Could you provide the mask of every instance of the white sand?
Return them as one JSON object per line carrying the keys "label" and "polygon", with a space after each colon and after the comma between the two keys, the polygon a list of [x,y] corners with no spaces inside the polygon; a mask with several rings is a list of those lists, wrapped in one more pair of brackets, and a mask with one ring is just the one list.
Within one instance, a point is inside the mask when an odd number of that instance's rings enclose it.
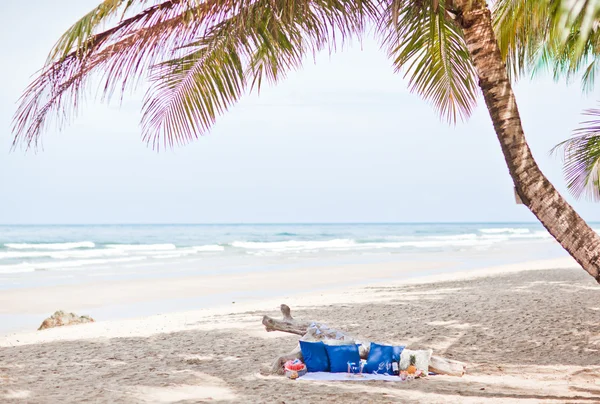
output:
{"label": "white sand", "polygon": [[[263,287],[301,290],[311,285],[329,286],[332,291],[307,294],[296,294],[245,303],[129,320],[102,321],[92,324],[8,335],[0,339],[0,402],[77,402],[87,399],[93,402],[196,402],[219,400],[241,402],[315,402],[322,398],[329,402],[390,402],[407,401],[428,403],[531,402],[600,402],[600,303],[597,284],[569,259],[529,263],[404,280],[393,280],[393,265],[356,266],[349,271],[351,279],[388,278],[384,283],[335,289],[335,270],[318,268],[274,274],[264,274],[252,279],[236,278],[246,286],[236,285],[232,278],[216,280],[217,288]],[[283,302],[289,304],[297,318],[317,319],[361,337],[381,342],[408,344],[412,347],[434,348],[435,353],[470,363],[468,375],[462,378],[438,376],[409,383],[368,382],[363,384],[302,382],[260,375],[259,371],[277,356],[293,348],[298,337],[279,333],[266,333],[259,324],[262,313],[277,315],[277,307]],[[133,299],[144,299],[159,289],[162,281],[147,281]],[[175,284],[189,292],[204,287],[188,280],[170,283],[165,293],[176,293]],[[21,291],[24,295],[11,298],[28,298],[32,306],[39,304],[33,291]],[[119,298],[120,289],[106,286],[101,293],[115,294]],[[97,301],[83,293],[79,295],[88,302]],[[36,310],[23,304],[23,311]]]}
{"label": "white sand", "polygon": [[[55,286],[4,291],[0,296],[0,312],[5,311],[28,313],[44,311],[44,307],[64,308],[93,306],[111,303],[122,303],[175,297],[196,296],[203,293],[213,294],[217,291],[271,289],[278,297],[217,306],[191,311],[168,313],[133,319],[106,321],[100,321],[71,328],[58,328],[39,332],[35,331],[8,334],[0,337],[0,347],[61,340],[104,337],[109,338],[149,335],[195,329],[198,323],[217,316],[261,310],[267,311],[279,306],[282,300],[295,307],[311,302],[320,305],[365,303],[377,301],[381,302],[394,298],[395,294],[374,293],[367,288],[378,285],[393,286],[449,281],[513,273],[523,271],[563,268],[576,268],[577,264],[570,258],[556,259],[523,263],[395,280],[399,272],[418,272],[443,267],[442,263],[411,262],[402,264],[354,265],[339,267],[317,267],[274,273],[241,274],[236,276],[196,277],[153,280],[111,282],[70,286]],[[210,326],[216,328],[240,327],[237,323],[218,322]],[[317,293],[301,293],[317,287],[328,288]],[[342,287],[350,282],[361,282],[360,286]],[[369,282],[369,278],[387,279],[381,282]],[[341,272],[346,283],[338,284]]]}

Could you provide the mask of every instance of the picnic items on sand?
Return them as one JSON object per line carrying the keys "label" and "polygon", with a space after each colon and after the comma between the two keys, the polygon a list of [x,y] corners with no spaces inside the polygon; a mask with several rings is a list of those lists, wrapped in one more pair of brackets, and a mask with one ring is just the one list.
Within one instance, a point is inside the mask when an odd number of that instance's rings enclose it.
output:
{"label": "picnic items on sand", "polygon": [[406,370],[408,374],[415,374],[417,370],[427,374],[429,370],[429,366],[431,357],[433,350],[413,350],[405,349],[401,354],[399,364],[400,370]]}
{"label": "picnic items on sand", "polygon": [[[324,340],[316,342],[300,341],[300,350],[306,364],[299,359],[289,360],[283,366],[285,375],[293,380],[301,377],[306,380],[338,380],[361,379],[391,381],[408,381],[427,376],[428,372],[421,369],[427,368],[431,350],[418,351],[406,350],[402,347],[396,347],[371,343],[367,360],[360,359],[358,345],[352,341]],[[309,374],[317,376],[311,377],[303,377]],[[342,377],[328,376],[336,374]]]}
{"label": "picnic items on sand", "polygon": [[403,346],[399,346],[383,345],[371,342],[367,359],[365,366],[364,373],[376,374],[399,375],[399,362],[400,356],[405,347]]}
{"label": "picnic items on sand", "polygon": [[[330,357],[324,358],[323,353],[327,356],[328,348],[334,352],[330,347],[335,345],[330,340],[343,341],[335,344],[341,343],[351,347],[342,350],[343,355],[349,355],[341,365],[336,358],[336,370],[348,374],[348,362],[356,363],[363,359],[368,361],[371,348],[381,347],[385,358],[389,358],[390,351],[387,345],[372,344],[368,341],[360,341],[344,332],[333,329],[324,324],[318,322],[297,320],[292,317],[290,307],[282,303],[280,307],[284,319],[280,320],[264,315],[262,322],[267,332],[280,331],[295,334],[301,336],[300,344],[292,351],[277,358],[266,373],[285,374],[285,363],[292,360],[304,358],[309,374],[311,369],[304,355],[303,346],[317,348],[316,353],[322,367],[327,363],[331,371]],[[432,350],[424,350],[416,351],[392,346],[392,358],[389,369],[387,359],[382,367],[391,378],[395,380],[393,363],[397,361],[399,365],[399,380],[404,375],[408,379],[426,376],[429,372],[460,377],[465,374],[466,364],[455,360],[432,355]],[[411,364],[411,355],[414,356],[413,365],[416,369],[414,373],[408,374],[408,369]],[[372,375],[383,378],[388,378],[385,373]],[[377,362],[378,370],[382,361]],[[358,360],[356,356],[356,350],[358,350]],[[363,374],[369,374],[365,370]]]}
{"label": "picnic items on sand", "polygon": [[326,349],[323,341],[313,342],[300,340],[299,343],[302,354],[303,360],[309,372],[330,372],[330,364]]}
{"label": "picnic items on sand", "polygon": [[347,364],[348,366],[348,370],[347,372],[350,377],[363,377],[363,375],[364,361],[360,360],[358,363],[349,361]]}
{"label": "picnic items on sand", "polygon": [[286,376],[291,379],[296,379],[301,376],[305,375],[307,372],[307,366],[299,359],[291,360],[285,363],[284,367]]}

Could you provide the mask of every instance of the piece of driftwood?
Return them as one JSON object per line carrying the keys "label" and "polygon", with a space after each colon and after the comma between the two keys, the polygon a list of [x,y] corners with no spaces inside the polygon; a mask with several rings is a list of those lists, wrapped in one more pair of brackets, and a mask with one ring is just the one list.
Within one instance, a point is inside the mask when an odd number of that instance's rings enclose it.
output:
{"label": "piece of driftwood", "polygon": [[307,330],[310,326],[312,322],[304,322],[296,321],[291,315],[291,310],[287,305],[283,304],[279,307],[283,315],[283,320],[277,320],[265,315],[263,318],[262,322],[267,332],[280,331],[300,335],[302,336],[306,334]]}
{"label": "piece of driftwood", "polygon": [[[345,333],[331,328],[321,323],[314,321],[299,321],[293,318],[289,306],[282,304],[280,308],[284,318],[280,320],[267,316],[263,316],[262,323],[268,332],[279,331],[300,335],[302,341],[336,340],[341,341],[353,341],[361,346],[359,350],[361,359],[367,359],[370,347],[370,341],[360,341]],[[429,366],[429,371],[434,373],[455,376],[461,376],[465,374],[466,368],[466,364],[458,361],[432,355]],[[302,357],[299,345],[289,353],[280,356],[273,362],[270,372],[274,374],[284,374],[283,366],[288,360],[301,359]]]}
{"label": "piece of driftwood", "polygon": [[432,355],[430,359],[429,366],[429,371],[434,373],[460,377],[464,375],[466,371],[466,365],[465,363],[450,359]]}

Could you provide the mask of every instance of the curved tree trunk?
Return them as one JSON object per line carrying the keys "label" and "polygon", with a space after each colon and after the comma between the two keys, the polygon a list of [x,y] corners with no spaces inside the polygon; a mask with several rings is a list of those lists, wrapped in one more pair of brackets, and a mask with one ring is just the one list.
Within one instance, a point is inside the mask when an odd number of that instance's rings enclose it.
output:
{"label": "curved tree trunk", "polygon": [[483,0],[454,0],[454,5],[458,11],[457,20],[462,28],[467,46],[479,79],[479,85],[483,93],[485,101],[518,195],[522,201],[540,221],[549,232],[576,261],[600,284],[600,238],[562,197],[541,171],[535,161],[525,138],[515,98],[493,29],[490,12]]}

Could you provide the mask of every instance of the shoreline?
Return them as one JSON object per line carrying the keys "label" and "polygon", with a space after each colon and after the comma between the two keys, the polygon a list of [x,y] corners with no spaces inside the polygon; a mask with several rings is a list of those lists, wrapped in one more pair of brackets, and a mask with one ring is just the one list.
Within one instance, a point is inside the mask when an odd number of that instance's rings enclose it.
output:
{"label": "shoreline", "polygon": [[[103,320],[97,317],[95,323],[37,331],[27,331],[19,330],[0,333],[0,347],[52,342],[57,341],[97,338],[146,337],[160,333],[168,333],[194,329],[193,323],[202,321],[209,317],[253,311],[272,311],[283,302],[294,307],[314,307],[317,303],[323,305],[376,302],[386,301],[388,295],[368,293],[370,288],[381,287],[394,287],[470,280],[528,271],[580,268],[571,257],[565,257],[546,260],[526,261],[520,263],[457,271],[433,273],[443,267],[444,263],[405,263],[413,267],[399,271],[404,277],[398,278],[398,263],[374,265],[362,264],[340,267],[311,268],[306,270],[280,273],[278,277],[268,279],[256,273],[244,275],[245,287],[251,288],[266,282],[272,286],[282,282],[286,285],[294,285],[299,292],[290,291],[266,298],[252,297],[240,302],[210,305],[193,310],[172,310],[157,314]],[[165,280],[151,280],[145,285],[136,284],[136,289],[150,296],[156,296],[155,288],[162,288],[175,293],[184,294],[191,291],[195,292],[199,278],[175,278],[165,287]],[[15,290],[11,296],[3,294],[0,300],[16,299],[26,303],[35,297],[35,305],[48,304],[40,300],[39,291],[25,290]],[[95,288],[96,296],[111,290],[121,290],[114,284],[105,284],[102,289],[90,284],[79,293],[89,293],[91,288]],[[208,286],[220,286],[211,293],[223,293],[222,289],[233,288],[228,277]],[[344,270],[345,284],[336,284],[340,269]],[[155,299],[144,303],[156,308],[163,300]],[[377,274],[373,282],[373,276],[365,280],[364,270],[371,268],[370,275]],[[88,314],[89,310],[69,310],[81,315]],[[319,278],[305,278],[318,273]],[[31,313],[21,313],[27,316],[37,316]],[[352,279],[354,284],[348,283],[348,279]],[[48,315],[61,308],[57,307]],[[180,286],[185,292],[176,289]],[[68,292],[60,289],[59,293]],[[323,270],[330,271],[326,275]]]}

